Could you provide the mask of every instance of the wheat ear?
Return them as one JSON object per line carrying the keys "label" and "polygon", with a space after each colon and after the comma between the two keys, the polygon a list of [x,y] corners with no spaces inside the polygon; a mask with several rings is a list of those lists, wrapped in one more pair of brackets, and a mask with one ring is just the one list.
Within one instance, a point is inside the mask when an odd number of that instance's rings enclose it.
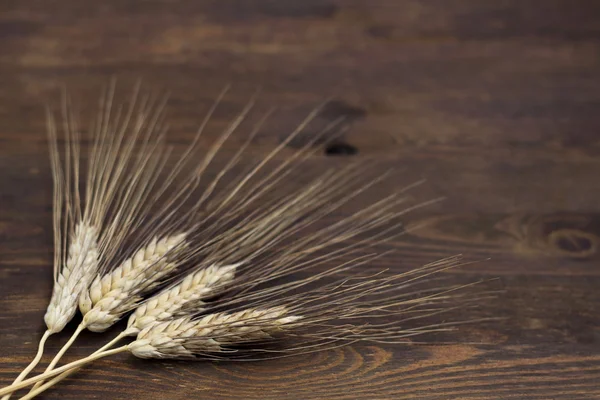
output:
{"label": "wheat ear", "polygon": [[[80,153],[78,125],[70,102],[65,92],[62,105],[63,129],[65,134],[64,167],[62,166],[57,144],[56,129],[52,113],[48,113],[51,162],[55,185],[54,195],[55,281],[53,296],[45,316],[49,329],[59,332],[74,315],[80,294],[101,270],[103,260],[112,260],[120,245],[143,217],[147,198],[163,165],[164,151],[163,129],[160,123],[164,104],[158,104],[149,97],[139,99],[139,84],[135,87],[129,106],[113,106],[115,84],[113,80],[101,99],[97,121],[91,126],[90,149],[85,178],[84,202],[80,197],[80,176],[79,165]],[[64,232],[69,232],[69,250],[65,261],[67,238]],[[112,209],[117,210],[111,218],[106,217]],[[73,337],[64,348],[68,348],[74,339]],[[79,327],[74,336],[80,333]]]}
{"label": "wheat ear", "polygon": [[[142,189],[144,184],[137,173],[132,176],[123,173],[130,167],[137,169],[144,167],[153,172],[157,163],[149,162],[162,152],[160,130],[145,116],[155,110],[145,104],[136,108],[139,86],[135,88],[131,104],[125,116],[115,124],[111,121],[114,87],[114,81],[101,100],[98,122],[90,131],[92,145],[86,172],[85,202],[80,197],[80,152],[79,125],[66,92],[63,93],[62,108],[63,131],[65,144],[62,158],[59,150],[56,125],[52,112],[47,112],[49,146],[54,185],[53,218],[55,243],[54,248],[54,289],[44,319],[49,330],[53,333],[61,331],[75,314],[80,293],[85,289],[100,269],[100,260],[117,247],[128,229],[123,227],[116,235],[115,230],[104,229],[109,222],[106,217],[110,209],[125,197],[133,204],[128,207],[121,207],[112,224],[120,223],[124,225],[131,221],[119,217],[129,216],[136,210],[134,198],[128,197],[124,186]],[[143,136],[143,143],[138,147],[144,156],[134,157],[135,141],[139,136]],[[129,129],[131,134],[127,141],[124,136]],[[161,115],[160,106],[155,113]]]}
{"label": "wheat ear", "polygon": [[138,358],[174,358],[179,359],[194,358],[205,353],[221,352],[229,345],[237,345],[270,339],[279,334],[299,320],[301,316],[289,316],[285,307],[276,307],[268,309],[249,309],[233,313],[220,313],[210,314],[198,319],[184,317],[151,325],[140,332],[135,340],[127,346],[128,350]]}
{"label": "wheat ear", "polygon": [[[241,288],[241,295],[218,304],[233,306],[234,310],[228,309],[227,313],[216,313],[198,318],[188,317],[163,322],[145,328],[127,349],[132,350],[131,345],[148,345],[140,342],[142,333],[156,329],[156,342],[149,345],[161,345],[163,339],[171,344],[164,349],[157,347],[150,351],[152,357],[186,358],[224,353],[229,353],[229,346],[257,341],[268,342],[287,328],[298,328],[299,334],[295,333],[292,337],[304,341],[287,350],[291,355],[330,347],[341,341],[345,343],[360,340],[389,342],[424,332],[446,329],[444,325],[432,325],[415,330],[403,330],[383,322],[368,328],[352,325],[349,321],[359,316],[377,317],[395,315],[408,315],[412,312],[420,312],[417,317],[424,316],[423,311],[435,313],[439,310],[413,310],[413,304],[425,306],[443,303],[452,289],[420,298],[407,300],[401,295],[387,296],[398,282],[403,289],[411,284],[397,277],[385,279],[355,276],[346,277],[329,285],[320,284],[321,278],[330,277],[336,273],[349,271],[350,267],[341,266],[300,281],[279,285],[269,289],[250,292],[259,283],[269,282],[295,271],[305,270],[307,265],[318,265],[319,257],[304,260],[301,254],[311,254],[377,228],[383,228],[390,220],[402,215],[390,210],[399,202],[393,196],[340,223],[330,226],[284,251],[271,264],[259,269],[257,282]],[[221,243],[215,242],[214,258],[229,257],[238,244],[247,245],[249,239],[255,245],[269,248],[280,242],[277,230],[265,236],[260,232],[269,227],[274,226],[291,236],[334,210],[346,200],[330,203],[326,196],[320,200],[327,206],[320,209],[315,202],[314,214],[305,222],[298,218],[303,214],[285,206],[281,210],[282,214],[273,214],[264,219],[258,219],[250,231],[243,230],[236,238],[236,245],[230,246],[230,255],[221,252]],[[260,197],[254,190],[243,196],[237,203],[241,210]],[[227,204],[253,174],[254,170],[220,203],[221,207]],[[291,294],[309,283],[319,283],[320,287],[307,293]],[[173,322],[172,343],[165,332],[168,328],[159,331],[158,326]],[[265,320],[283,320],[284,324],[272,330]],[[371,238],[382,243],[389,231],[385,230]],[[368,295],[383,294],[383,302],[370,301]],[[193,323],[205,320],[202,327],[205,333],[195,330]],[[237,214],[238,210],[224,210],[225,218]],[[345,324],[340,328],[333,328],[332,323],[340,320]],[[286,304],[282,314],[277,314],[281,304]],[[320,260],[334,259],[333,252]],[[263,349],[252,348],[250,353],[256,354]],[[284,224],[279,222],[280,217],[290,220]],[[253,308],[237,311],[248,304]],[[261,313],[267,310],[269,315],[261,317]],[[274,174],[286,176],[278,173],[283,169],[276,169]],[[234,256],[234,261],[246,258]],[[311,327],[314,332],[302,332]],[[265,188],[272,187],[270,181]],[[198,335],[189,339],[194,332]],[[424,271],[424,277],[431,272]]]}
{"label": "wheat ear", "polygon": [[171,287],[164,290],[143,303],[133,312],[128,321],[128,326],[123,334],[129,336],[134,336],[144,329],[158,321],[168,320],[183,307],[187,305],[193,304],[196,309],[202,306],[203,300],[211,296],[215,295],[217,290],[225,285],[233,279],[235,271],[238,265],[220,267],[213,265],[206,268],[202,268],[187,275],[183,280]]}
{"label": "wheat ear", "polygon": [[[44,318],[47,328],[38,345],[36,356],[14,381],[16,384],[28,375],[39,362],[43,354],[45,343],[49,336],[62,330],[75,314],[78,296],[87,284],[88,280],[98,269],[98,229],[91,221],[83,222],[78,202],[80,154],[79,138],[76,132],[76,123],[68,107],[68,100],[65,93],[62,103],[62,111],[64,123],[64,156],[61,160],[58,144],[56,123],[52,113],[47,109],[46,118],[50,160],[53,182],[54,279],[53,292]],[[67,232],[70,232],[70,242],[68,252],[66,252]],[[1,400],[8,400],[11,395],[6,395]],[[74,229],[73,224],[79,220]]]}
{"label": "wheat ear", "polygon": [[54,333],[62,330],[65,326],[73,317],[77,309],[78,295],[87,287],[89,278],[96,272],[98,261],[98,249],[97,244],[98,234],[97,229],[84,223],[77,224],[73,240],[69,247],[69,256],[65,265],[61,270],[55,283],[51,299],[44,318],[49,330]]}
{"label": "wheat ear", "polygon": [[98,275],[91,284],[89,288],[82,293],[79,304],[83,317],[82,324],[88,329],[95,332],[101,332],[106,330],[121,318],[123,314],[129,311],[139,303],[145,293],[152,289],[163,279],[169,276],[177,267],[176,263],[168,262],[170,253],[185,246],[185,234],[180,234],[165,237],[161,239],[155,238],[145,247],[137,251],[134,256],[126,260],[118,267],[103,276]]}
{"label": "wheat ear", "polygon": [[[419,320],[455,309],[445,305],[448,301],[462,299],[453,293],[470,285],[441,288],[408,290],[413,286],[427,280],[430,276],[461,265],[458,256],[444,259],[404,273],[385,277],[375,274],[369,276],[351,275],[323,285],[319,281],[343,272],[347,272],[373,260],[379,256],[364,256],[303,280],[276,286],[272,289],[259,291],[257,295],[243,295],[215,306],[225,306],[235,309],[239,300],[256,304],[252,309],[245,308],[240,311],[205,315],[198,318],[184,317],[162,322],[146,327],[130,345],[117,348],[115,352],[128,350],[140,357],[151,358],[201,358],[231,360],[251,360],[250,356],[266,354],[270,359],[320,351],[360,341],[368,341],[388,343],[405,343],[412,336],[452,329],[456,323],[430,324],[412,328],[400,326],[409,321]],[[270,350],[254,347],[248,351],[237,350],[237,346],[252,342],[268,343],[289,329],[293,329],[291,346],[283,341],[284,348]],[[72,363],[69,370],[32,393],[40,393],[76,371],[84,362],[78,364]],[[374,322],[364,325],[354,325],[353,320],[358,317],[368,318]],[[298,290],[316,284],[317,288],[298,294]],[[103,356],[97,352],[85,359],[91,361]],[[117,337],[98,352],[115,344],[122,337]],[[402,316],[400,320],[389,321],[391,316]],[[467,298],[473,303],[483,298]],[[42,379],[37,378],[26,382],[34,383]],[[56,376],[45,372],[44,377]],[[63,366],[59,371],[67,371]]]}
{"label": "wheat ear", "polygon": [[[84,224],[78,224],[74,238],[69,248],[69,258],[59,273],[58,278],[54,284],[52,297],[44,317],[47,329],[39,343],[37,354],[30,364],[21,372],[13,383],[17,383],[27,376],[39,362],[43,353],[44,344],[50,335],[62,331],[67,323],[72,319],[77,309],[77,297],[87,285],[90,274],[96,271],[98,254],[97,245],[97,234],[95,229]],[[7,395],[1,400],[8,400],[11,395]]]}

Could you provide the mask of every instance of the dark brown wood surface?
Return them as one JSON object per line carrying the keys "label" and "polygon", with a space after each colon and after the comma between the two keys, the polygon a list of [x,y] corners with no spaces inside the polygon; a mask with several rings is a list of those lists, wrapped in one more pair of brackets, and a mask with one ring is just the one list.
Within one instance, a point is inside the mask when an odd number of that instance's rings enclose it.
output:
{"label": "dark brown wood surface", "polygon": [[[262,87],[261,103],[282,108],[258,142],[273,145],[319,101],[333,94],[324,119],[345,116],[353,124],[333,152],[351,147],[358,153],[345,156],[314,156],[313,163],[344,163],[359,157],[377,157],[403,171],[401,184],[424,178],[428,179],[418,196],[446,196],[447,200],[406,218],[408,223],[429,223],[397,243],[396,256],[385,265],[398,270],[462,252],[470,259],[490,258],[474,268],[453,272],[457,280],[498,277],[504,293],[480,306],[476,317],[500,317],[504,320],[466,326],[450,338],[457,343],[420,346],[364,345],[282,360],[240,364],[142,361],[126,355],[103,360],[72,377],[42,398],[161,399],[359,399],[456,399],[579,399],[600,397],[600,2],[589,0],[414,0],[104,1],[2,1],[0,5],[0,344],[0,384],[8,384],[30,360],[44,328],[42,318],[51,291],[51,185],[45,140],[43,105],[54,100],[64,82],[82,102],[93,106],[101,86],[114,74],[127,83],[141,76],[148,84],[169,90],[170,142],[186,144],[213,98],[229,82],[234,88],[215,120],[224,124],[258,85]],[[72,361],[103,344],[114,331],[105,335],[86,333],[66,358]],[[48,342],[49,353],[56,352],[74,328],[74,324]]]}

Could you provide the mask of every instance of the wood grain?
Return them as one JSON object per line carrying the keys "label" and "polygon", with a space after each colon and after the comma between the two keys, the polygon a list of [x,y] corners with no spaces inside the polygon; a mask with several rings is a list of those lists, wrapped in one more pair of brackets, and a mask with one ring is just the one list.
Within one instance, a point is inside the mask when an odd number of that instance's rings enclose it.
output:
{"label": "wood grain", "polygon": [[[232,83],[234,88],[214,119],[209,138],[244,104],[257,86],[263,87],[258,108],[280,107],[252,149],[258,154],[278,142],[317,102],[334,95],[320,122],[345,116],[350,125],[339,146],[350,146],[357,154],[341,156],[316,155],[310,162],[312,168],[342,165],[355,158],[379,158],[383,168],[396,167],[398,187],[425,177],[428,182],[415,194],[422,199],[445,195],[446,200],[410,216],[406,223],[427,225],[395,243],[396,255],[381,264],[398,271],[459,252],[484,264],[447,274],[453,281],[500,277],[492,286],[506,292],[462,317],[500,317],[504,320],[463,327],[458,335],[430,338],[427,346],[356,346],[308,356],[250,364],[150,362],[123,355],[91,365],[42,398],[163,399],[357,399],[463,399],[579,399],[600,397],[600,135],[600,3],[586,0],[508,0],[499,2],[468,0],[418,0],[191,1],[106,1],[93,3],[72,1],[4,1],[0,4],[0,316],[0,382],[8,384],[32,356],[43,327],[42,318],[51,290],[51,188],[45,142],[43,106],[56,101],[59,89],[65,82],[84,108],[94,107],[101,85],[115,74],[126,87],[139,77],[152,86],[169,90],[170,140],[177,147],[189,141],[208,106],[225,84]],[[106,341],[115,330],[103,335],[86,333],[67,359],[85,355]],[[75,326],[50,340],[49,351],[56,351]]]}

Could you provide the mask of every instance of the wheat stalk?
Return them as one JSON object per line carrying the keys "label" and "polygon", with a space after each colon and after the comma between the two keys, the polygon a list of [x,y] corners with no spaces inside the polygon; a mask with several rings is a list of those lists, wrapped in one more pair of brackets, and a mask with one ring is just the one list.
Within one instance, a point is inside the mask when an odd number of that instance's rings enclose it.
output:
{"label": "wheat stalk", "polygon": [[0,395],[4,396],[5,395],[12,394],[13,392],[33,384],[58,375],[70,369],[79,367],[101,358],[120,353],[127,350],[126,346],[96,353],[87,357],[65,365],[63,366],[28,379],[24,380],[19,383],[14,384],[1,389],[0,390]]}

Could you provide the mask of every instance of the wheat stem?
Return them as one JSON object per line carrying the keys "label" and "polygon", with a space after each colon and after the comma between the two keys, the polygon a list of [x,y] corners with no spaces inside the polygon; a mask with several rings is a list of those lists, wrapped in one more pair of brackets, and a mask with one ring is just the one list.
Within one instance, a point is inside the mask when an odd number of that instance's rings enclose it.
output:
{"label": "wheat stem", "polygon": [[126,334],[125,332],[121,332],[114,338],[97,350],[93,353],[91,354],[94,354],[105,351],[111,348],[117,343],[128,336]]}
{"label": "wheat stem", "polygon": [[101,358],[127,351],[127,345],[98,353],[96,353],[84,358],[70,363],[50,371],[25,380],[17,384],[13,384],[2,389],[0,389],[0,395],[5,395],[43,380],[53,377],[73,368],[77,368]]}
{"label": "wheat stem", "polygon": [[[49,381],[45,383],[39,382],[34,386],[28,394],[20,398],[19,400],[27,400],[31,399],[44,392],[80,369],[80,367],[76,367],[72,369],[65,372]],[[96,354],[101,353],[113,347],[114,345],[127,336],[124,331],[122,332],[114,338],[103,346],[94,352],[92,355]]]}
{"label": "wheat stem", "polygon": [[[13,384],[16,384],[22,381],[35,367],[39,362],[43,354],[45,342],[49,337],[52,333],[50,330],[46,330],[39,342],[37,353],[34,358],[30,363],[19,375],[14,381]],[[9,394],[2,398],[2,400],[7,400],[12,396]]]}
{"label": "wheat stem", "polygon": [[[85,328],[84,324],[80,324],[75,331],[71,337],[59,351],[55,356],[47,367],[45,373],[51,371],[60,360],[65,353],[71,346],[79,335]],[[34,390],[44,382],[40,382],[33,387]]]}

